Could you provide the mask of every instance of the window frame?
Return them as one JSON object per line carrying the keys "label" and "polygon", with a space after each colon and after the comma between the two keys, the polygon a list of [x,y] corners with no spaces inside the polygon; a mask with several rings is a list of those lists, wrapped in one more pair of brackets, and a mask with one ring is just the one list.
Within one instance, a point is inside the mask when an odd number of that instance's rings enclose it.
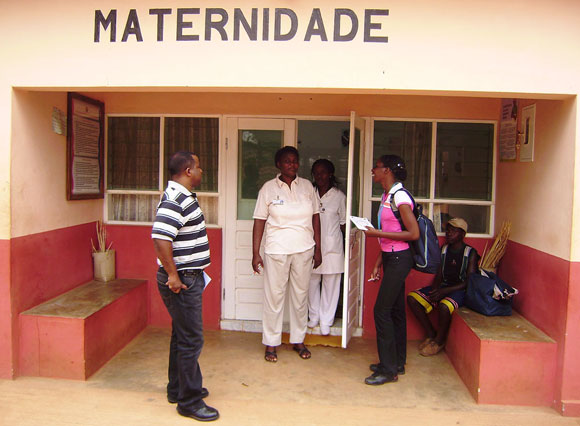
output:
{"label": "window frame", "polygon": [[[428,207],[428,217],[433,221],[434,207],[435,204],[448,204],[478,206],[487,206],[490,208],[489,225],[489,233],[467,233],[467,237],[484,238],[493,238],[495,230],[495,211],[497,164],[497,120],[459,119],[453,119],[449,118],[441,119],[415,118],[371,117],[370,122],[370,132],[369,130],[370,146],[366,159],[369,169],[373,167],[374,142],[375,121],[405,122],[426,122],[431,123],[432,127],[431,144],[431,158],[430,171],[429,194],[429,198],[423,198],[417,197],[416,201]],[[462,199],[435,198],[435,185],[437,153],[437,124],[440,123],[493,124],[492,170],[491,187],[491,201]],[[370,181],[367,190],[368,197],[367,201],[368,205],[366,212],[369,216],[372,209],[372,203],[381,201],[381,197],[373,197],[372,192],[372,181]],[[438,232],[437,236],[444,236],[444,232]]]}
{"label": "window frame", "polygon": [[[160,199],[165,189],[166,182],[163,181],[164,167],[165,169],[167,159],[164,158],[165,136],[165,119],[169,117],[172,118],[218,118],[218,169],[217,173],[218,183],[218,192],[194,191],[202,197],[218,198],[217,214],[217,223],[211,224],[206,224],[206,228],[218,228],[222,227],[223,221],[220,205],[223,203],[221,195],[223,191],[223,184],[224,178],[223,173],[223,165],[225,149],[223,145],[223,115],[215,114],[153,114],[147,113],[141,114],[129,113],[125,114],[121,113],[110,113],[105,115],[105,145],[104,154],[105,158],[104,167],[104,180],[105,184],[104,209],[103,215],[105,223],[115,225],[146,226],[151,226],[154,222],[136,221],[127,221],[113,220],[109,219],[109,194],[134,195],[157,195]],[[109,144],[108,125],[110,117],[124,117],[128,118],[147,117],[159,118],[160,131],[159,152],[159,163],[158,190],[136,190],[108,189],[108,152]]]}

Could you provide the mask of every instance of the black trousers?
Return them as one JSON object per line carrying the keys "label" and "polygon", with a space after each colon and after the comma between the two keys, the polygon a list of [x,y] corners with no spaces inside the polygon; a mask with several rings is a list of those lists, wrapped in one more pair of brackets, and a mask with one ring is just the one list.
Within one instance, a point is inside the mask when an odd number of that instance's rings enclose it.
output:
{"label": "black trousers", "polygon": [[172,332],[170,344],[167,393],[170,398],[177,400],[180,407],[189,410],[198,408],[204,404],[201,398],[202,376],[198,361],[204,343],[203,334],[202,311],[202,295],[204,287],[204,279],[201,271],[183,273],[179,272],[180,279],[188,288],[175,293],[166,285],[168,277],[164,270],[160,269],[157,274],[158,289],[165,305],[172,319]]}
{"label": "black trousers", "polygon": [[413,264],[411,249],[402,251],[382,253],[383,270],[383,277],[374,308],[374,317],[376,330],[377,346],[379,358],[379,371],[393,376],[397,375],[397,368],[406,365],[406,347],[407,339],[405,301],[405,280],[409,273]]}

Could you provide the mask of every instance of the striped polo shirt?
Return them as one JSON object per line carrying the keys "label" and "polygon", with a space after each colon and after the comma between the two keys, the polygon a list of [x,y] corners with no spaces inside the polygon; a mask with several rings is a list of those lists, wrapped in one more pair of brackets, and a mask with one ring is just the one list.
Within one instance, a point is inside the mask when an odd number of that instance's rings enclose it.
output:
{"label": "striped polo shirt", "polygon": [[[177,182],[169,181],[167,187],[157,208],[157,212],[152,231],[152,238],[171,241],[173,248],[173,257],[177,270],[203,269],[210,264],[210,253],[204,217],[195,194]],[[161,262],[157,259],[158,264],[162,266]]]}

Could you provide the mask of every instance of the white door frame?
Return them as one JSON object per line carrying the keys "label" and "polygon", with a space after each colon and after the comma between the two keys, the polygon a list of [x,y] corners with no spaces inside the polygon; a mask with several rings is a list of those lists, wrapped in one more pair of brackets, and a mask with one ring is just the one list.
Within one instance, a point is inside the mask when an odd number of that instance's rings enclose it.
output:
{"label": "white door frame", "polygon": [[[350,117],[349,150],[349,160],[347,186],[346,222],[345,243],[345,261],[343,287],[343,306],[341,347],[346,348],[356,328],[362,320],[362,295],[364,267],[364,233],[353,226],[351,221],[353,190],[358,189],[358,211],[354,215],[360,215],[363,210],[363,182],[364,152],[366,128],[365,121],[357,116],[353,110]],[[360,132],[359,147],[354,143],[356,139],[356,129]],[[358,165],[355,166],[356,154],[355,149],[358,149]],[[358,166],[358,177],[354,175],[354,167]],[[354,188],[355,183],[359,187]]]}
{"label": "white door frame", "polygon": [[[256,328],[256,324],[248,324],[256,321],[246,321],[236,318],[236,277],[240,266],[235,259],[241,253],[236,248],[237,230],[240,223],[249,221],[237,221],[238,155],[238,129],[242,128],[260,130],[284,130],[284,145],[297,146],[297,120],[311,120],[338,119],[338,117],[317,117],[309,116],[305,117],[289,116],[280,117],[272,116],[224,116],[225,154],[224,189],[225,209],[223,226],[224,234],[222,254],[223,269],[222,290],[222,328],[249,331],[261,331],[261,327]],[[360,187],[359,198],[359,214],[365,214],[368,209],[366,201],[366,190],[369,184],[368,178],[364,173],[364,166],[367,162],[367,156],[366,149],[368,137],[369,121],[357,117],[355,121],[361,133],[359,163],[359,183]],[[361,260],[359,273],[358,300],[356,312],[358,321],[351,323],[350,331],[347,327],[342,326],[342,341],[345,348],[356,327],[360,328],[362,324],[362,311],[364,260],[364,238],[360,238]],[[251,239],[243,238],[247,246],[246,253],[251,260]],[[347,302],[347,292],[343,293],[343,317],[344,319]],[[354,140],[354,129],[351,125],[351,140]],[[247,266],[248,274],[252,274],[251,266]],[[350,203],[346,211],[350,214]],[[353,114],[351,114],[351,124],[353,119]],[[348,227],[351,220],[347,220]],[[349,157],[355,153],[349,153]]]}
{"label": "white door frame", "polygon": [[[223,250],[222,313],[222,320],[230,320],[249,319],[236,314],[236,304],[238,300],[237,285],[241,281],[248,283],[250,287],[262,288],[262,276],[254,276],[251,266],[251,235],[248,239],[248,229],[250,233],[254,221],[246,220],[237,220],[238,157],[238,129],[267,130],[279,130],[284,131],[283,145],[296,146],[296,120],[284,118],[232,117],[225,117],[226,158],[225,165],[226,169],[225,186],[225,214]],[[261,304],[261,300],[255,298],[248,303]],[[240,228],[244,231],[239,233]]]}

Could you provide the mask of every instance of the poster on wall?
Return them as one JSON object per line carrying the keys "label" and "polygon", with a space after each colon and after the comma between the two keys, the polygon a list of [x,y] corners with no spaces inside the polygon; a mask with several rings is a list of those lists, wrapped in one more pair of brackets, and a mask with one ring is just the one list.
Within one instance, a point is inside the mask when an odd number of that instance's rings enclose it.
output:
{"label": "poster on wall", "polygon": [[68,93],[67,124],[67,200],[95,199],[104,197],[104,175],[103,171],[104,157],[104,103],[76,93]]}
{"label": "poster on wall", "polygon": [[508,100],[504,99],[502,103],[499,140],[500,156],[500,161],[516,161],[517,128],[517,121],[518,105],[517,100],[513,99]]}

